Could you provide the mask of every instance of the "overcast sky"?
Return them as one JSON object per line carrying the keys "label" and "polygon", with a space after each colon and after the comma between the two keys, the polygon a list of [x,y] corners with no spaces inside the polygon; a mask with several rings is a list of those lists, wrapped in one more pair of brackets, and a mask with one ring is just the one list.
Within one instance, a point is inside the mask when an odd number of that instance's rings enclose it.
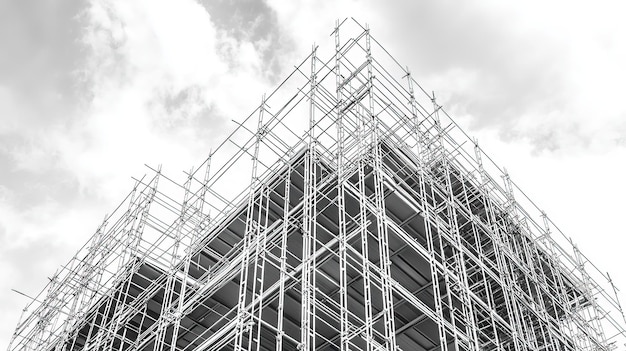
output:
{"label": "overcast sky", "polygon": [[373,35],[400,61],[427,90],[435,90],[440,102],[498,163],[508,168],[512,177],[602,270],[611,272],[616,283],[626,291],[625,219],[626,213],[626,23],[622,1],[410,1],[331,1],[55,0],[0,0],[0,313],[0,348],[6,347],[27,298],[10,291],[16,289],[34,297],[60,265],[67,261],[132,187],[132,178],[146,173],[145,164],[161,164],[168,173],[176,173],[198,164],[206,157],[211,141],[219,138],[256,107],[262,93],[271,91],[278,81],[308,54],[312,44],[332,46],[330,35],[335,19],[350,16],[370,25]]}

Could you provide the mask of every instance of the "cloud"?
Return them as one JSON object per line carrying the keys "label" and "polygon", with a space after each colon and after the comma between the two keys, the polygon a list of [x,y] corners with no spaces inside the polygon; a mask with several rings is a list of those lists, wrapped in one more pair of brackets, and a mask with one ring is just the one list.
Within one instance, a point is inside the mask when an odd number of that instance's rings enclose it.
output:
{"label": "cloud", "polygon": [[[89,59],[82,73],[89,82],[91,100],[84,117],[72,125],[67,135],[58,135],[54,143],[60,148],[63,162],[77,174],[80,183],[89,185],[98,184],[107,190],[119,188],[120,183],[127,182],[128,175],[142,172],[144,163],[153,164],[164,163],[172,169],[186,169],[204,157],[210,145],[206,142],[226,130],[225,119],[235,118],[252,109],[259,97],[253,95],[255,90],[260,94],[264,87],[261,54],[248,42],[230,37],[215,29],[210,14],[198,4],[192,1],[177,3],[166,1],[136,2],[110,1],[94,3],[86,15],[90,20],[84,40],[90,51]],[[238,85],[244,86],[253,93],[242,96]]]}
{"label": "cloud", "polygon": [[[146,171],[144,164],[164,164],[164,170],[174,178],[203,160],[213,143],[221,141],[221,135],[235,126],[228,120],[241,118],[255,108],[262,92],[269,90],[266,79],[269,62],[263,52],[268,46],[259,44],[267,36],[238,37],[225,30],[218,30],[206,9],[194,1],[92,1],[86,6],[71,7],[60,20],[71,23],[72,33],[63,32],[57,39],[77,49],[68,53],[68,60],[43,61],[41,70],[52,69],[68,79],[67,85],[54,81],[41,87],[40,92],[31,94],[7,80],[0,81],[0,115],[4,116],[0,128],[0,238],[1,273],[0,310],[15,310],[6,304],[16,300],[8,288],[14,288],[34,296],[44,284],[46,275],[52,274],[95,229],[105,213],[112,210],[132,186],[131,176],[141,177]],[[57,50],[64,50],[68,46],[44,37],[48,50],[45,57],[64,57]],[[9,322],[1,321],[2,335],[9,335],[8,327],[17,321],[17,316],[11,313]],[[25,27],[36,26],[37,17],[26,19]],[[36,51],[36,43],[24,50],[27,54]],[[40,10],[28,9],[27,14]]]}
{"label": "cloud", "polygon": [[[201,1],[201,3],[212,16],[215,25],[218,31],[223,31],[225,35],[237,41],[243,41],[251,43],[259,54],[264,68],[263,72],[266,78],[275,83],[282,78],[282,73],[285,73],[285,66],[291,67],[293,63],[282,60],[285,54],[292,52],[295,47],[292,36],[279,30],[277,12],[264,1],[248,0],[242,1]],[[237,61],[235,57],[231,57],[233,62]]]}
{"label": "cloud", "polygon": [[615,145],[614,140],[624,132],[619,123],[626,113],[626,107],[617,106],[607,101],[618,101],[626,92],[626,68],[620,63],[626,61],[625,23],[616,15],[623,6],[611,1],[590,4],[579,2],[554,1],[544,2],[534,1],[507,5],[496,1],[470,1],[459,4],[446,1],[424,3],[405,1],[390,6],[388,2],[376,1],[366,4],[349,0],[334,2],[298,2],[268,1],[274,10],[283,32],[292,33],[300,52],[307,52],[312,38],[325,38],[336,17],[353,16],[363,23],[369,23],[376,38],[387,47],[400,62],[409,66],[414,77],[424,86],[437,91],[440,103],[456,117],[467,120],[470,129],[495,128],[503,140],[530,140],[536,152],[553,152],[574,147],[602,152]]}
{"label": "cloud", "polygon": [[[77,97],[80,93],[75,80],[73,68],[80,64],[85,57],[79,42],[74,39],[83,24],[79,14],[87,7],[84,1],[70,0],[43,3],[39,1],[25,0],[23,1],[3,1],[0,5],[0,46],[5,54],[0,56],[0,85],[11,90],[11,95],[22,109],[19,114],[3,115],[3,118],[16,118],[33,120],[36,115],[46,112],[51,118],[41,120],[39,124],[29,124],[29,127],[48,125],[50,121],[63,117],[64,108],[75,106]],[[27,100],[30,104],[24,104],[21,100]]]}

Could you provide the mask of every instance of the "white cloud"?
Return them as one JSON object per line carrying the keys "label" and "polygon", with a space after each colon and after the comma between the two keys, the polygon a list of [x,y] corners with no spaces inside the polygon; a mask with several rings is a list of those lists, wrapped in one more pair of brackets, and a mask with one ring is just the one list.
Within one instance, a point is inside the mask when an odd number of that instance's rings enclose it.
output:
{"label": "white cloud", "polygon": [[253,93],[242,96],[240,86],[259,93],[263,87],[259,54],[249,43],[241,42],[217,32],[208,13],[197,3],[191,1],[179,2],[165,1],[137,2],[111,1],[94,3],[89,12],[92,19],[86,41],[93,52],[84,75],[92,82],[93,99],[83,118],[73,125],[68,134],[57,134],[54,144],[58,146],[66,168],[72,170],[85,187],[102,187],[102,194],[120,194],[110,191],[128,183],[129,174],[137,175],[143,172],[143,164],[165,164],[167,169],[179,170],[187,169],[205,156],[208,149],[206,136],[219,134],[220,130],[205,130],[194,128],[210,124],[222,126],[225,116],[236,119],[252,108],[258,99]]}
{"label": "white cloud", "polygon": [[[18,169],[39,181],[52,170],[76,181],[79,186],[61,198],[47,196],[45,191],[27,207],[17,207],[17,198],[24,189],[3,189],[0,205],[0,232],[2,257],[0,279],[4,288],[0,292],[1,310],[15,310],[5,304],[17,300],[9,288],[15,288],[34,296],[45,283],[45,277],[70,258],[74,250],[92,234],[106,212],[111,211],[130,189],[133,183],[131,176],[141,177],[146,171],[144,163],[154,166],[162,163],[166,172],[175,178],[202,161],[219,135],[235,126],[227,120],[241,118],[258,104],[262,92],[267,89],[260,54],[250,43],[232,38],[225,32],[218,32],[206,10],[194,1],[129,1],[93,1],[84,17],[87,25],[80,34],[88,52],[83,66],[75,67],[79,81],[86,89],[82,92],[85,103],[76,115],[48,121],[40,113],[28,114],[29,120],[20,120],[20,115],[25,115],[23,106],[13,98],[14,110],[2,128],[3,133],[32,141],[30,146],[11,151],[10,169]],[[0,323],[4,341],[17,320],[17,311],[12,311]],[[41,255],[41,259],[20,258],[16,253],[27,247]],[[11,98],[12,90],[2,89],[2,100]],[[57,250],[44,250],[38,243],[64,248]],[[46,128],[36,128],[39,121],[45,121]],[[15,277],[29,277],[29,281],[21,281]],[[34,264],[43,269],[30,269]]]}

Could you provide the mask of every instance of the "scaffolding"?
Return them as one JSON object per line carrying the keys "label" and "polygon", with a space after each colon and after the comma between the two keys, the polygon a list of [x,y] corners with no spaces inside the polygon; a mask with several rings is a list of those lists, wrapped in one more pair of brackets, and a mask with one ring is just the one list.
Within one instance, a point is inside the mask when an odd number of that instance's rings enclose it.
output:
{"label": "scaffolding", "polygon": [[611,278],[597,269],[438,104],[433,93],[428,94],[398,62],[370,34],[369,28],[350,18],[337,23],[331,35],[335,45],[324,52],[316,45],[310,53],[272,93],[219,144],[202,164],[179,181],[157,168],[140,180],[116,210],[106,218],[86,244],[54,276],[42,292],[25,307],[7,351],[174,350],[508,350],[611,350],[625,346],[624,316]]}

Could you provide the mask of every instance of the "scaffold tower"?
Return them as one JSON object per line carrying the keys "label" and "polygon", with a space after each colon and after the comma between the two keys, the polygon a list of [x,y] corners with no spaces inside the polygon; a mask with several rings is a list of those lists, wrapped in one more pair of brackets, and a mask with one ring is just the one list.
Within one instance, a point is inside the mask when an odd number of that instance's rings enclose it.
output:
{"label": "scaffold tower", "polygon": [[326,48],[315,46],[275,90],[264,96],[255,111],[237,124],[232,133],[209,153],[208,158],[181,181],[157,168],[141,179],[113,213],[107,217],[77,254],[53,276],[47,287],[25,307],[7,351],[128,351],[301,350],[508,351],[538,350],[585,351],[626,349],[626,324],[616,290],[607,274],[600,272],[480,147],[413,78],[372,36],[368,27],[348,18],[337,22],[333,31],[334,44]]}

